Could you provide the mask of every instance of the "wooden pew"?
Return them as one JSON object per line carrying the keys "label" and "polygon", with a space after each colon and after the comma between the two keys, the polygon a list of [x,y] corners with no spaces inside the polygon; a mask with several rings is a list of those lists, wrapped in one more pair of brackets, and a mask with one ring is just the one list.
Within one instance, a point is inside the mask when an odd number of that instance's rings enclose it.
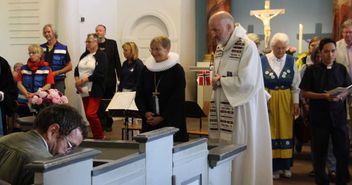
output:
{"label": "wooden pew", "polygon": [[[173,140],[173,134],[179,130],[171,127],[167,127],[161,129],[149,132],[143,133],[135,137],[135,141],[106,141],[86,140],[80,147],[69,154],[31,163],[26,167],[35,171],[35,184],[64,185],[69,185],[74,184],[81,185],[110,185],[114,184],[125,185],[156,185],[160,184],[165,185],[212,184],[231,185],[231,170],[232,160],[242,152],[247,146],[236,146],[232,145],[209,147],[207,138],[201,138],[187,142],[174,145]],[[86,147],[93,147],[97,149],[84,148]],[[102,150],[101,154],[98,150]]]}
{"label": "wooden pew", "polygon": [[129,155],[140,152],[139,151],[139,145],[140,144],[135,141],[117,140],[102,140],[86,139],[81,143],[80,147],[83,148],[93,148],[97,150],[101,151],[101,153],[97,155],[96,159],[112,160],[116,160]]}
{"label": "wooden pew", "polygon": [[176,145],[173,148],[173,166],[172,183],[173,185],[194,184],[208,184],[208,149],[207,138],[200,138]]}
{"label": "wooden pew", "polygon": [[[149,132],[143,133],[135,137],[135,141],[108,141],[86,140],[81,147],[93,147],[102,151],[102,154],[98,156],[97,162],[102,163],[98,166],[94,167],[92,174],[92,185],[117,184],[130,185],[134,184],[138,185],[149,184],[171,184],[172,160],[173,135],[179,130],[172,127],[167,127],[161,129]],[[107,159],[105,161],[101,159]]]}
{"label": "wooden pew", "polygon": [[36,185],[87,185],[91,184],[91,173],[93,166],[93,158],[101,152],[94,149],[83,148],[85,149],[77,149],[66,155],[58,156],[44,160],[33,161],[24,167],[35,172],[34,183]]}
{"label": "wooden pew", "polygon": [[209,184],[230,185],[231,185],[232,164],[232,160],[234,160],[239,154],[245,150],[246,150],[247,146],[245,145],[224,145],[222,146],[217,146],[209,150],[209,154],[208,158],[209,162]]}
{"label": "wooden pew", "polygon": [[122,158],[115,160],[108,161],[104,164],[94,167],[92,171],[92,185],[106,185],[110,184],[127,185],[146,185],[146,158],[145,153],[140,154],[134,153]]}

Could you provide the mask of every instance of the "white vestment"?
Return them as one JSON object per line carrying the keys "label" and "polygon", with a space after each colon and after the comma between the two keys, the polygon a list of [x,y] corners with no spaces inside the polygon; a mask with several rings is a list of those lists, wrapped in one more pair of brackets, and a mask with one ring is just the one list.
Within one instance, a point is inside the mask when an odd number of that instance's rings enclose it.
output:
{"label": "white vestment", "polygon": [[247,144],[247,149],[234,160],[232,170],[232,185],[272,185],[272,151],[270,133],[270,128],[267,107],[261,62],[258,51],[255,44],[246,37],[246,31],[238,24],[232,34],[230,39],[224,47],[219,45],[215,54],[215,73],[221,74],[220,86],[213,91],[211,110],[209,118],[209,139],[213,142],[218,142],[221,144]]}

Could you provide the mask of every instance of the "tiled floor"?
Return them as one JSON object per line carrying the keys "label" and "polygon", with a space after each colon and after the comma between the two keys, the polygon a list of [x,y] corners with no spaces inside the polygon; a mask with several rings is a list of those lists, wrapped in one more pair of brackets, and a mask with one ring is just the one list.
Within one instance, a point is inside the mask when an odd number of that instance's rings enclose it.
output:
{"label": "tiled floor", "polygon": [[[291,168],[292,172],[292,177],[293,178],[287,179],[282,178],[278,180],[274,180],[274,185],[314,185],[314,179],[313,177],[309,177],[308,173],[312,170],[312,166],[310,158],[310,148],[307,144],[303,148],[302,152],[299,154],[295,154],[295,159],[293,167]],[[121,138],[121,129],[124,125],[123,124],[123,119],[119,118],[118,119],[114,119],[113,130],[112,132],[105,132],[105,134],[108,139],[115,140],[120,140]],[[199,128],[199,119],[188,118],[187,121],[188,126],[187,124],[188,129],[194,129]],[[202,126],[203,128],[207,128],[207,120],[205,117],[202,122]],[[352,172],[352,165],[350,165],[350,172]],[[199,137],[197,136],[192,136],[195,137]]]}
{"label": "tiled floor", "polygon": [[298,185],[314,185],[314,177],[311,177],[308,175],[311,170],[312,172],[312,164],[310,158],[310,148],[307,144],[307,146],[304,146],[302,152],[299,154],[295,154],[295,158],[293,166],[291,169],[292,173],[292,178],[289,179],[281,178],[278,180],[274,180],[274,185],[289,185],[293,184]]}

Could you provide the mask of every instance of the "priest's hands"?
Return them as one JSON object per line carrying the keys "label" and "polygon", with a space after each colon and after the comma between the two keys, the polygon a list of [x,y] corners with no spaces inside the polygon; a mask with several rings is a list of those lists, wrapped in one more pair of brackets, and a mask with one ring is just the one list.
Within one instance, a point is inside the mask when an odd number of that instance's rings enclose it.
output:
{"label": "priest's hands", "polygon": [[153,126],[160,124],[164,119],[163,117],[159,116],[154,116],[154,113],[150,112],[146,112],[145,115],[146,119],[146,123]]}
{"label": "priest's hands", "polygon": [[221,79],[221,75],[217,74],[216,73],[212,79],[212,87],[214,90],[219,87],[221,86],[220,79]]}

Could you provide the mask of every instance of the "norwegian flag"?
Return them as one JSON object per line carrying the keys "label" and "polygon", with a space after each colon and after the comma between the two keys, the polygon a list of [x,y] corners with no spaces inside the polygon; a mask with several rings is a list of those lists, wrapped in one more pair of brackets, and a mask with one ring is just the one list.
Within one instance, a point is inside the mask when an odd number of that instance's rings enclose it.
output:
{"label": "norwegian flag", "polygon": [[197,78],[199,79],[197,79],[199,87],[200,86],[209,86],[210,84],[210,71],[208,70],[201,70],[203,71],[198,71]]}

